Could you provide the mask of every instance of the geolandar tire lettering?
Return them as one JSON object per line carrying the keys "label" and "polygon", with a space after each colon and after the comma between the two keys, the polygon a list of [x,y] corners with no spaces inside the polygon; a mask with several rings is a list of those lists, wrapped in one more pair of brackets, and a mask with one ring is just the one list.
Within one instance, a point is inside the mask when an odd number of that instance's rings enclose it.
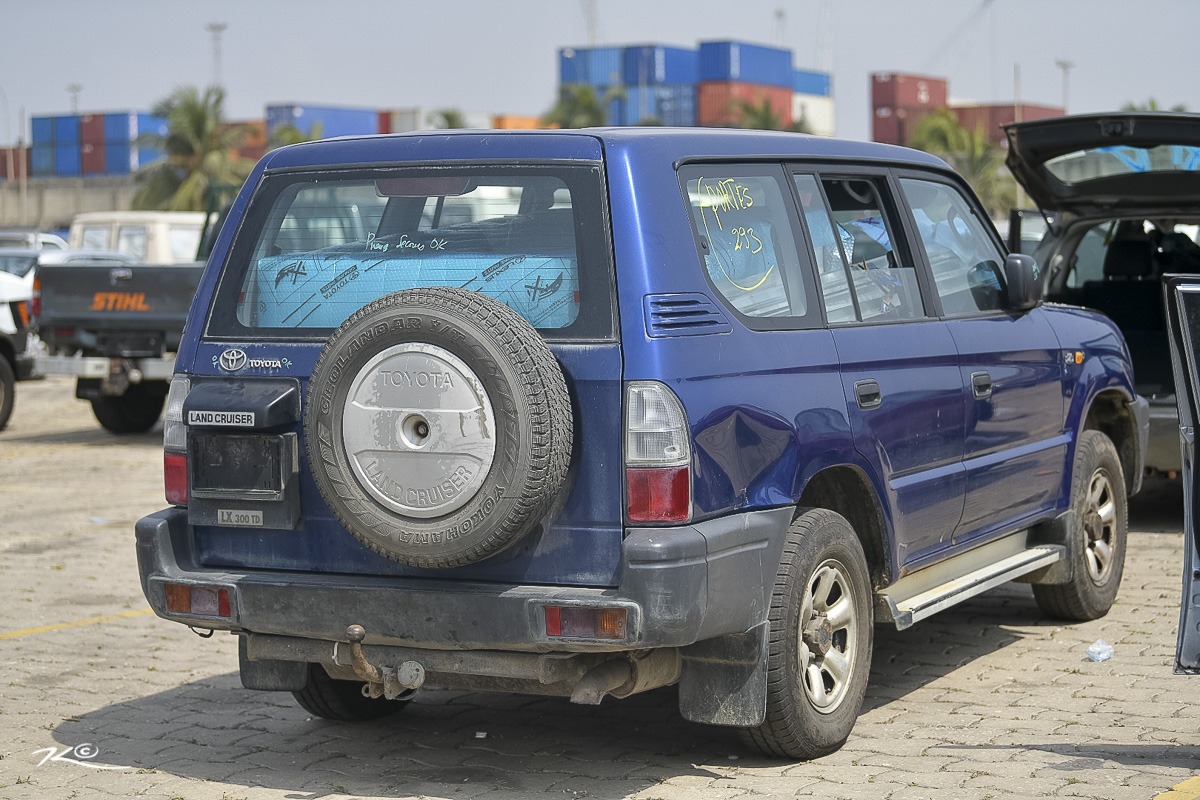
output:
{"label": "geolandar tire lettering", "polygon": [[442,568],[475,563],[511,547],[547,513],[565,482],[572,444],[572,414],[563,374],[546,344],[528,322],[502,303],[477,293],[453,288],[426,288],[394,293],[359,310],[335,332],[318,357],[306,401],[305,428],[309,461],[321,495],[349,532],[376,552],[413,567]]}

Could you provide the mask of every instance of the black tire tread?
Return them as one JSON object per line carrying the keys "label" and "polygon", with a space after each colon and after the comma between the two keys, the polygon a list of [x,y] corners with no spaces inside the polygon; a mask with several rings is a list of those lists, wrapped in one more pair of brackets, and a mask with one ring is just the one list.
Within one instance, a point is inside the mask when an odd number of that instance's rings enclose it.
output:
{"label": "black tire tread", "polygon": [[165,391],[157,387],[144,384],[131,385],[122,396],[103,396],[95,398],[91,402],[94,415],[103,428],[112,433],[119,434],[143,433],[150,430],[161,416],[166,397]]}
{"label": "black tire tread", "polygon": [[6,357],[0,354],[0,431],[4,430],[7,426],[15,406],[15,372],[13,367]]}
{"label": "black tire tread", "polygon": [[[807,509],[798,515],[788,533],[774,585],[768,619],[769,628],[767,692],[768,704],[765,723],[757,727],[741,729],[740,733],[744,744],[768,756],[782,758],[814,758],[833,752],[845,741],[845,736],[832,747],[818,747],[804,737],[801,724],[792,717],[787,698],[788,685],[795,678],[788,669],[787,652],[787,622],[789,595],[796,581],[805,581],[808,576],[798,575],[798,559],[802,551],[811,546],[810,540],[817,529],[827,525],[840,523],[852,532],[848,522],[835,512],[824,509]],[[857,554],[859,566],[864,577],[869,575],[864,554],[857,537],[852,534],[847,543]],[[865,683],[870,663],[869,652],[874,635],[868,635],[867,640],[868,657],[865,671],[859,678]],[[861,622],[871,631],[871,619]],[[868,598],[868,613],[871,606]]]}
{"label": "black tire tread", "polygon": [[1075,508],[1077,499],[1086,492],[1095,468],[1107,461],[1114,494],[1120,504],[1118,530],[1122,538],[1117,556],[1116,573],[1109,579],[1115,584],[1111,597],[1103,596],[1091,583],[1084,564],[1075,563],[1073,580],[1065,584],[1045,585],[1033,584],[1032,590],[1039,609],[1048,616],[1067,621],[1087,621],[1106,616],[1123,574],[1123,562],[1127,540],[1128,517],[1124,477],[1118,453],[1112,441],[1101,431],[1089,429],[1082,431],[1077,446],[1073,467],[1071,505]]}
{"label": "black tire tread", "polygon": [[318,664],[309,663],[308,668],[308,680],[304,689],[292,692],[297,703],[308,712],[320,718],[339,721],[367,721],[390,716],[403,711],[409,700],[374,699],[362,696],[361,691],[362,682],[335,680]]}

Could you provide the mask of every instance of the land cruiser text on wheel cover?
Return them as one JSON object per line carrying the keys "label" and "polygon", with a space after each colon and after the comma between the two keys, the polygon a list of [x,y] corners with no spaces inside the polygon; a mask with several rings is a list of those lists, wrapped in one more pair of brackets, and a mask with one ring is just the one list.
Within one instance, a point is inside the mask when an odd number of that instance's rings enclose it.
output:
{"label": "land cruiser text on wheel cover", "polygon": [[572,413],[561,369],[536,331],[510,308],[483,295],[457,288],[407,290],[387,296],[355,312],[330,338],[314,367],[306,417],[308,455],[320,493],[339,519],[354,536],[379,553],[412,567],[443,568],[475,563],[509,547],[534,527],[556,498],[565,478],[572,444]]}

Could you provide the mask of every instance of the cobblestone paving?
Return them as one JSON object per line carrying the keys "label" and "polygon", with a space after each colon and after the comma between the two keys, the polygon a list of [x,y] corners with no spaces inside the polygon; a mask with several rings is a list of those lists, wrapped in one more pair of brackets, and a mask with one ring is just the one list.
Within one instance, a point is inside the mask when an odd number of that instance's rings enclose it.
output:
{"label": "cobblestone paving", "polygon": [[[864,713],[844,750],[810,764],[772,761],[753,756],[730,731],[693,725],[680,719],[669,689],[594,708],[573,706],[564,700],[432,691],[420,695],[402,715],[387,721],[350,726],[312,719],[285,695],[247,692],[239,688],[235,638],[221,634],[208,641],[148,613],[138,585],[131,528],[136,518],[161,506],[159,433],[119,438],[103,432],[64,380],[19,384],[17,409],[9,429],[0,434],[0,798],[174,798],[223,800],[271,798],[415,797],[505,800],[540,795],[574,798],[950,798],[958,800],[1059,797],[1190,800],[1200,794],[1200,681],[1171,675],[1179,596],[1181,497],[1178,485],[1155,484],[1135,503],[1125,582],[1111,615],[1096,622],[1068,626],[1041,617],[1026,586],[1005,586],[903,632],[878,628],[873,672]],[[1085,646],[1102,636],[1117,648],[1113,660],[1093,664],[1084,657]]]}

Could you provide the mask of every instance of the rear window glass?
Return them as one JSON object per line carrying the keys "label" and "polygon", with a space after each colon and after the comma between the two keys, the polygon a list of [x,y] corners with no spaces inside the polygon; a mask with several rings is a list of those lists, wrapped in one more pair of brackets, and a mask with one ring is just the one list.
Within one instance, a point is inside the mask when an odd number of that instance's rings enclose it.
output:
{"label": "rear window glass", "polygon": [[1160,145],[1151,147],[1113,146],[1076,151],[1047,160],[1044,168],[1064,184],[1071,185],[1097,179],[1138,173],[1157,172],[1200,172],[1200,148],[1180,145]]}
{"label": "rear window glass", "polygon": [[20,255],[11,255],[0,253],[0,272],[11,274],[19,277],[23,277],[36,266],[38,260],[36,256]]}
{"label": "rear window glass", "polygon": [[265,180],[237,237],[215,305],[209,332],[218,335],[324,335],[364,305],[396,291],[427,286],[459,287],[483,293],[510,306],[547,337],[606,338],[612,335],[611,270],[599,170],[591,167],[492,167],[469,169],[396,169],[273,176]]}

